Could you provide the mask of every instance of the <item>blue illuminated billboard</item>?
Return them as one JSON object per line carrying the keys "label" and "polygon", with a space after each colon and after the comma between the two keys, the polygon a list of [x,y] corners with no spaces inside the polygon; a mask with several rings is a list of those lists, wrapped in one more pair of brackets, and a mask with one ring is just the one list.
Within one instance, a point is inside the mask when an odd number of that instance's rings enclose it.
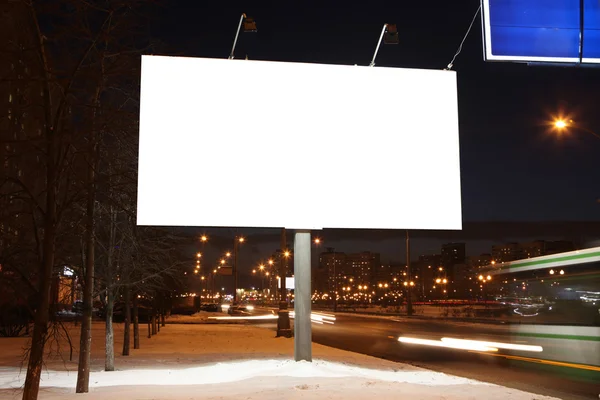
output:
{"label": "blue illuminated billboard", "polygon": [[600,63],[600,0],[482,0],[482,14],[485,60],[490,61],[569,63]]}

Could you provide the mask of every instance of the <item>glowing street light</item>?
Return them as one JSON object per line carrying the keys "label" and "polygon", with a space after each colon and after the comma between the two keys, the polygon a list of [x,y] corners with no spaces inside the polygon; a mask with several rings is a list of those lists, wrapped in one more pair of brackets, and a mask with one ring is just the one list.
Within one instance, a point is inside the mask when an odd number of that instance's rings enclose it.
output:
{"label": "glowing street light", "polygon": [[227,257],[231,257],[231,253],[229,252],[228,252],[224,255]]}
{"label": "glowing street light", "polygon": [[559,129],[562,129],[567,127],[567,122],[562,119],[558,119],[554,121],[554,126]]}
{"label": "glowing street light", "polygon": [[549,271],[550,275],[554,275],[555,271],[552,269]]}
{"label": "glowing street light", "polygon": [[203,242],[207,242],[208,241],[208,237],[206,235],[202,235],[200,239],[202,243]]}
{"label": "glowing street light", "polygon": [[286,258],[290,256],[291,253],[287,250],[284,252],[284,255]]}
{"label": "glowing street light", "polygon": [[580,129],[578,130],[584,131],[600,139],[600,135],[594,131],[586,128],[577,123],[575,123],[572,119],[566,120],[562,118],[559,118],[554,120],[552,124],[555,129],[559,131],[563,131],[569,128],[576,129]]}
{"label": "glowing street light", "polygon": [[197,258],[201,258],[202,255],[199,251],[196,255]]}

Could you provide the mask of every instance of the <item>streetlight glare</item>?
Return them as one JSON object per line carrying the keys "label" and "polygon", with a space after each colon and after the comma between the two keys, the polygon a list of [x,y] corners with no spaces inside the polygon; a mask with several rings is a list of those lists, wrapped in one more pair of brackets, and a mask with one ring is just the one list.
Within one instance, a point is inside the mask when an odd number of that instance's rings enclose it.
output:
{"label": "streetlight glare", "polygon": [[243,237],[241,237],[238,239],[240,243],[243,243],[245,240],[245,238]]}
{"label": "streetlight glare", "polygon": [[200,239],[202,242],[206,242],[208,239],[206,235],[202,235]]}
{"label": "streetlight glare", "polygon": [[228,251],[226,254],[226,257],[230,257],[231,255],[230,251],[229,253]]}
{"label": "streetlight glare", "polygon": [[290,256],[290,252],[289,251],[285,251],[284,254],[285,257],[289,257]]}
{"label": "streetlight glare", "polygon": [[314,242],[315,244],[319,244],[321,243],[321,239],[319,238],[315,238]]}
{"label": "streetlight glare", "polygon": [[567,123],[565,120],[561,119],[558,119],[554,121],[554,126],[559,129],[562,129],[567,127]]}
{"label": "streetlight glare", "polygon": [[199,258],[203,255],[199,252],[196,254],[197,258]]}

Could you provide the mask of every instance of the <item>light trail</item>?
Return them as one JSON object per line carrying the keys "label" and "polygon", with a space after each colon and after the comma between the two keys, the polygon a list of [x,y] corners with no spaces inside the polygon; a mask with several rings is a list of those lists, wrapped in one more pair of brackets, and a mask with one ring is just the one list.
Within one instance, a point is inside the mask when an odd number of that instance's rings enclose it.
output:
{"label": "light trail", "polygon": [[[334,324],[335,319],[337,318],[333,315],[329,314],[317,313],[311,313],[310,318],[311,318],[311,322],[314,322],[320,324]],[[290,310],[289,314],[290,318],[295,318],[295,312]]]}
{"label": "light trail", "polygon": [[[274,320],[278,319],[278,315],[270,314],[265,315],[251,316],[234,316],[212,317],[208,317],[209,319],[218,320]],[[319,324],[333,324],[336,319],[334,315],[315,313],[311,313],[311,322]],[[295,318],[295,311],[289,311],[290,318]]]}
{"label": "light trail", "polygon": [[541,352],[544,350],[541,346],[531,345],[526,345],[506,343],[494,342],[471,340],[465,339],[449,338],[445,337],[440,340],[445,343],[460,343],[472,345],[479,345],[487,347],[502,349],[516,350],[520,351]]}
{"label": "light trail", "polygon": [[222,320],[271,320],[276,319],[279,317],[275,315],[261,315],[259,316],[234,316],[212,317],[208,317],[209,319]]}
{"label": "light trail", "polygon": [[402,343],[422,345],[454,349],[477,351],[486,352],[495,352],[499,350],[493,347],[487,346],[477,343],[460,343],[444,342],[436,340],[423,339],[407,337],[399,337],[398,341]]}

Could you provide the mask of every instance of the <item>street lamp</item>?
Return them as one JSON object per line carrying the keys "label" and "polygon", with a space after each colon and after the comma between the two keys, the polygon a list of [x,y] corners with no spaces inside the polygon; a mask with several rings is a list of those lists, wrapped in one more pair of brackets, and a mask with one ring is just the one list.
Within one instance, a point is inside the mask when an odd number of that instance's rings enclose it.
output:
{"label": "street lamp", "polygon": [[[245,241],[245,237],[241,236],[234,237],[233,260],[233,264],[234,286],[234,304],[236,304],[238,300],[238,267],[237,269],[238,258],[239,244],[243,244]],[[228,252],[227,256],[228,257],[232,254]]]}
{"label": "street lamp", "polygon": [[247,17],[244,12],[241,16],[239,24],[236,33],[231,51],[228,59],[234,59],[234,53],[238,38],[240,31],[243,25],[244,32],[257,32],[256,23],[252,17]]}
{"label": "street lamp", "polygon": [[560,132],[565,130],[568,128],[578,129],[582,131],[586,132],[600,139],[600,135],[594,131],[586,128],[577,123],[571,119],[567,120],[560,118],[553,120],[553,127]]}
{"label": "street lamp", "polygon": [[397,30],[396,25],[390,24],[384,24],[376,47],[371,63],[369,64],[370,68],[375,66],[375,60],[377,56],[382,40],[383,39],[384,44],[399,44],[399,39]]}

